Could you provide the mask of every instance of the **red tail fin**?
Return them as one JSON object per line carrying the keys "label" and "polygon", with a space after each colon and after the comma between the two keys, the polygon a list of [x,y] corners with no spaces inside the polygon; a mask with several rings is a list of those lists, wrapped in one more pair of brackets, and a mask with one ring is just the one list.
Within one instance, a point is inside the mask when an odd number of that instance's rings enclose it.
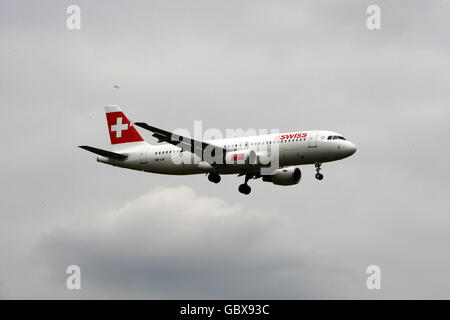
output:
{"label": "red tail fin", "polygon": [[110,136],[111,144],[114,145],[125,143],[145,141],[144,140],[135,128],[130,122],[121,109],[117,106],[106,106],[105,109],[108,127],[108,129]]}

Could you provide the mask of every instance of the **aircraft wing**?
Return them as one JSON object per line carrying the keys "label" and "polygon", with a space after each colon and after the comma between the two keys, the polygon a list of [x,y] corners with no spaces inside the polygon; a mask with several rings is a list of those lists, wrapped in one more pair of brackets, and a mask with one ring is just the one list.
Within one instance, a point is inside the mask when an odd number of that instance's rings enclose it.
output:
{"label": "aircraft wing", "polygon": [[166,142],[181,148],[184,151],[188,151],[196,154],[202,156],[205,151],[209,151],[209,153],[213,156],[219,152],[222,152],[223,156],[227,153],[225,148],[208,143],[183,136],[161,129],[151,126],[146,123],[142,122],[135,122],[134,125],[138,126],[151,132],[153,132],[152,136],[158,139],[158,142]]}

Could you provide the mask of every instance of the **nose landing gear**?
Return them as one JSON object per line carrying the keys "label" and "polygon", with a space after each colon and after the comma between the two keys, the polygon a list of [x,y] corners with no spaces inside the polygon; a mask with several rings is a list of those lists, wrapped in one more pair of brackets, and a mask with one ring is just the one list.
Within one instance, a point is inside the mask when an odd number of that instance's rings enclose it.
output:
{"label": "nose landing gear", "polygon": [[321,164],[323,163],[319,162],[316,161],[314,164],[316,168],[316,173],[315,178],[319,180],[322,180],[323,178],[323,174],[320,173],[321,168]]}

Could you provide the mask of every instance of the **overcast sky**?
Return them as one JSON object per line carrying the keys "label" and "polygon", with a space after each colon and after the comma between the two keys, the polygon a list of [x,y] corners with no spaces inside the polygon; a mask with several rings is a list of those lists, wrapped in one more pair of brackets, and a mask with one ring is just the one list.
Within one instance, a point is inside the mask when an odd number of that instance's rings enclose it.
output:
{"label": "overcast sky", "polygon": [[[236,298],[363,298],[450,298],[449,144],[450,96],[450,1],[132,1],[0,1],[0,107],[3,155],[1,159],[0,298]],[[110,167],[96,162],[95,156],[76,147],[83,144],[109,149],[103,105],[120,104],[133,121],[141,121],[170,130],[181,128],[192,130],[194,121],[202,120],[204,129],[278,129],[282,131],[325,129],[339,132],[358,146],[356,154],[345,160],[323,165],[324,181],[316,181],[313,166],[302,166],[303,179],[297,186],[283,187],[251,180],[252,194],[246,197],[236,191],[243,178],[227,175],[218,186],[210,183],[204,175],[183,177],[163,176]],[[83,290],[66,290],[66,267],[72,264],[81,266]],[[382,269],[381,291],[366,289],[366,268],[374,263]],[[366,8],[373,3],[381,8],[381,30],[371,31],[366,28]],[[66,7],[73,3],[81,7],[81,30],[66,29]],[[155,143],[148,132],[141,132],[146,140]]]}

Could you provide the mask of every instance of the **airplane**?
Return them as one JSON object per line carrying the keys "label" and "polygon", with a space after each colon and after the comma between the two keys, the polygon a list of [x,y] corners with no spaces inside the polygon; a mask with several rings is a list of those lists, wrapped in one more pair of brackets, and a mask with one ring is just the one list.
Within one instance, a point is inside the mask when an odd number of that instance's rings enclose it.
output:
{"label": "airplane", "polygon": [[[200,141],[152,126],[144,122],[131,122],[119,106],[106,106],[105,110],[112,151],[105,150],[84,145],[78,147],[98,155],[97,161],[109,165],[158,174],[179,175],[206,174],[210,182],[219,183],[222,175],[236,174],[240,176],[245,176],[245,180],[238,188],[239,192],[246,195],[250,194],[252,188],[247,184],[250,179],[262,178],[262,181],[284,186],[295,185],[301,181],[301,169],[297,166],[314,164],[316,170],[315,179],[323,180],[323,174],[319,172],[323,163],[344,159],[354,154],[357,149],[355,144],[345,139],[341,134],[326,130],[318,130],[296,131],[284,133]],[[150,131],[161,145],[152,145],[146,142],[139,133],[136,127]]]}

